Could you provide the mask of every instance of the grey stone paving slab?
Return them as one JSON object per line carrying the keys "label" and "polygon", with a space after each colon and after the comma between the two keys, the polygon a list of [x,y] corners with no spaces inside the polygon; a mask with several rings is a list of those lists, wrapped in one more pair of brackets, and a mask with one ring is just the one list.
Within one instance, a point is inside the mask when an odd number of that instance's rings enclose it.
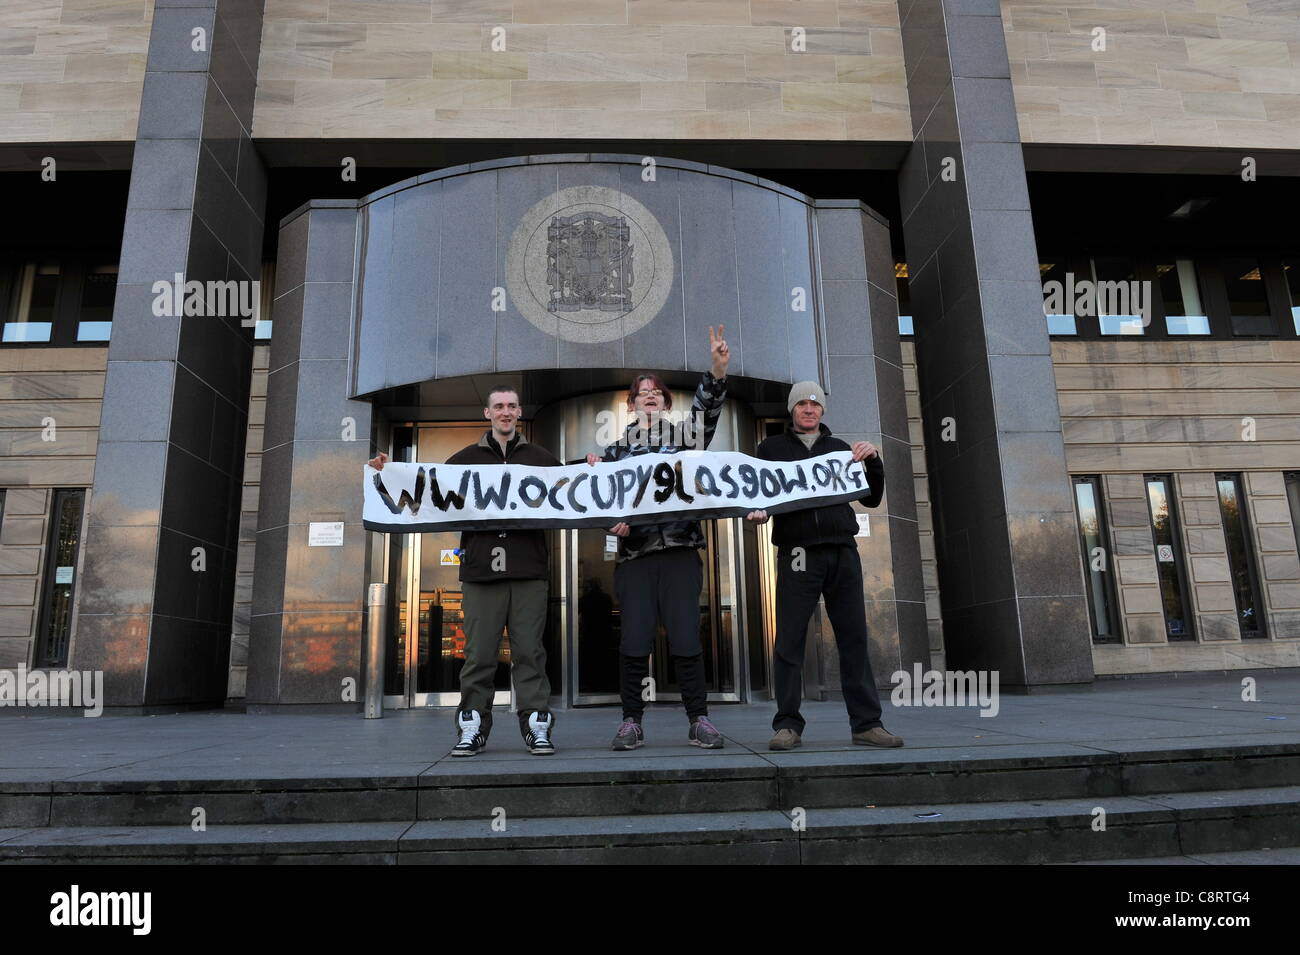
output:
{"label": "grey stone paving slab", "polygon": [[[122,790],[163,792],[226,791],[240,791],[260,782],[273,782],[277,787],[292,788],[297,786],[320,790],[340,790],[364,788],[416,788],[422,767],[411,767],[407,772],[393,773],[390,765],[379,767],[339,767],[337,772],[326,775],[315,774],[302,767],[290,767],[281,772],[259,772],[240,775],[213,775],[211,767],[203,766],[186,767],[170,766],[161,771],[133,766],[125,769],[81,775],[55,781],[46,785],[56,792],[110,792]],[[370,772],[352,772],[358,769],[375,770]],[[0,782],[0,787],[8,792],[8,787]]]}
{"label": "grey stone paving slab", "polygon": [[1070,865],[1259,865],[1300,865],[1300,847],[1249,850],[1151,858],[1115,859],[1092,860],[1055,864]]}
{"label": "grey stone paving slab", "polygon": [[[1156,806],[1181,811],[1218,808],[1226,806],[1241,807],[1261,805],[1290,804],[1300,808],[1300,786],[1287,786],[1242,790],[1226,790],[1163,794],[1134,797]],[[1294,834],[1300,844],[1300,825]]]}
{"label": "grey stone paving slab", "polygon": [[1203,853],[1188,857],[1204,864],[1240,865],[1295,865],[1300,864],[1300,847],[1210,853]]}
{"label": "grey stone paving slab", "polygon": [[[921,832],[925,827],[940,824],[946,829],[956,824],[978,827],[999,824],[1008,819],[1035,820],[1078,818],[1080,830],[1090,827],[1099,797],[1086,799],[1070,799],[900,806],[884,806],[876,808],[826,808],[807,811],[807,833],[816,837],[826,831],[866,829],[889,826],[891,832]],[[1102,797],[1109,821],[1128,815],[1167,821],[1174,819],[1172,811],[1134,797]]]}
{"label": "grey stone paving slab", "polygon": [[559,755],[542,759],[526,756],[520,759],[490,761],[462,758],[440,763],[420,775],[420,786],[434,786],[469,778],[480,784],[501,783],[528,777],[540,782],[574,782],[632,780],[654,776],[661,779],[663,773],[685,777],[695,770],[707,769],[714,778],[751,778],[772,776],[776,771],[771,764],[752,754],[711,753],[694,756],[689,754],[667,759],[641,755],[640,750],[625,754],[610,753],[611,758],[608,763],[597,766],[589,759],[577,757],[563,758]]}
{"label": "grey stone paving slab", "polygon": [[1293,734],[1289,737],[1271,733],[1245,733],[1211,737],[1197,736],[1177,738],[1158,738],[1139,740],[1085,740],[1078,743],[1080,747],[1113,753],[1126,758],[1139,758],[1154,752],[1175,752],[1187,750],[1202,750],[1243,755],[1258,751],[1263,748],[1290,747],[1300,746],[1300,734]]}
{"label": "grey stone paving slab", "polygon": [[1113,755],[1090,748],[1058,743],[1023,743],[995,746],[910,749],[870,749],[858,746],[847,752],[810,752],[799,750],[771,754],[774,763],[785,769],[795,769],[806,772],[814,769],[835,772],[842,768],[870,766],[881,771],[902,771],[920,764],[932,769],[948,763],[955,766],[975,760],[996,760],[1011,765],[1071,765],[1083,761],[1102,761],[1113,759]]}
{"label": "grey stone paving slab", "polygon": [[4,843],[28,834],[37,830],[29,828],[0,828],[0,844]]}
{"label": "grey stone paving slab", "polygon": [[619,719],[616,706],[557,711],[556,756],[532,757],[523,752],[515,715],[498,709],[488,750],[468,761],[448,756],[455,739],[449,710],[389,711],[383,720],[364,720],[359,713],[271,715],[246,714],[233,710],[150,716],[78,716],[0,711],[0,785],[47,781],[158,780],[423,776],[425,786],[430,779],[531,774],[630,772],[696,768],[852,766],[931,761],[1081,756],[1089,751],[1135,759],[1158,750],[1241,749],[1300,743],[1300,673],[1288,671],[1254,672],[1264,702],[1241,702],[1241,674],[1208,674],[1135,680],[1103,680],[1091,685],[1024,694],[1003,692],[997,717],[987,718],[970,708],[893,707],[885,690],[885,725],[908,741],[902,750],[877,750],[851,745],[842,702],[807,702],[802,709],[808,724],[801,749],[780,754],[767,751],[773,704],[713,705],[711,716],[726,738],[726,749],[706,752],[685,743],[686,719],[679,704],[653,705],[646,714],[647,745],[631,753],[611,753],[608,747]]}
{"label": "grey stone paving slab", "polygon": [[205,831],[195,833],[189,825],[138,827],[52,827],[39,830],[30,830],[4,843],[1,855],[11,855],[24,847],[38,847],[43,851],[66,847],[112,849],[122,854],[142,854],[161,846],[176,846],[204,852],[221,853],[246,850],[255,844],[260,852],[271,853],[284,850],[309,851],[313,845],[328,845],[330,852],[392,850],[410,824],[406,822],[369,822],[359,823],[273,825],[209,825]]}
{"label": "grey stone paving slab", "polygon": [[597,844],[612,840],[625,844],[650,843],[669,835],[678,838],[716,839],[718,835],[727,833],[761,835],[783,839],[797,838],[787,815],[773,811],[723,813],[680,813],[647,815],[504,819],[505,830],[492,830],[493,819],[429,821],[417,822],[401,838],[401,848],[405,851],[433,848],[452,849],[481,845],[485,837],[506,844],[534,843],[562,839],[569,845]]}
{"label": "grey stone paving slab", "polygon": [[1169,856],[1167,857],[1120,859],[1094,860],[1054,863],[1048,863],[1054,865],[1115,865],[1134,866],[1157,865],[1165,866],[1184,865],[1193,865],[1200,866],[1212,863],[1186,856]]}

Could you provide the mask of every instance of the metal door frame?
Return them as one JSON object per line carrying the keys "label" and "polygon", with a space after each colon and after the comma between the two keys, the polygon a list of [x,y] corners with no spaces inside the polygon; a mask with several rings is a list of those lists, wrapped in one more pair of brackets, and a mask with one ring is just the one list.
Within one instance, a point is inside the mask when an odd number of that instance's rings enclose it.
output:
{"label": "metal door frame", "polygon": [[[403,683],[403,692],[399,695],[385,695],[383,704],[386,709],[453,707],[460,703],[460,691],[418,692],[414,690],[414,675],[418,666],[421,558],[425,534],[409,534],[410,544],[403,559],[407,572],[407,585],[404,597],[406,609],[406,640]],[[392,423],[392,428],[407,427],[413,428],[417,459],[420,430],[442,427],[466,427],[477,423],[460,421],[452,422],[405,421]],[[384,533],[384,578],[391,588],[395,576],[390,557],[389,535]],[[494,695],[493,706],[513,709],[513,688],[506,690],[497,690]],[[434,635],[429,633],[431,653]],[[391,439],[387,453],[392,454]],[[482,423],[487,427],[492,426],[486,420]]]}

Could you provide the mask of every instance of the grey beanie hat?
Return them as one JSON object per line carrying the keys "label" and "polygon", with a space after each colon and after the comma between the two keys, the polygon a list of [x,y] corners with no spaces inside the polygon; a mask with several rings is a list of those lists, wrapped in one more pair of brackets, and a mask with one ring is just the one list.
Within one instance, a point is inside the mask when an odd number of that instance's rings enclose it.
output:
{"label": "grey beanie hat", "polygon": [[827,405],[825,392],[817,382],[811,381],[803,381],[793,385],[789,394],[787,405],[788,412],[792,414],[796,404],[803,400],[811,400],[820,404],[825,411]]}

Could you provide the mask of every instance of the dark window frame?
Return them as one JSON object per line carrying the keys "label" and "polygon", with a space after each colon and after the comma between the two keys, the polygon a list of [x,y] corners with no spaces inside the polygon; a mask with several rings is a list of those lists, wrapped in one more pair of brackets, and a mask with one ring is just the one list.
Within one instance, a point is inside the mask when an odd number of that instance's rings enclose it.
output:
{"label": "dark window frame", "polygon": [[[1118,594],[1114,579],[1114,549],[1105,512],[1106,506],[1101,474],[1071,475],[1072,500],[1076,516],[1076,535],[1081,548],[1085,578],[1085,587],[1093,644],[1116,646],[1124,645],[1123,625],[1118,604]],[[1090,580],[1092,574],[1091,563],[1092,557],[1086,546],[1082,524],[1082,514],[1079,509],[1077,485],[1086,484],[1092,487],[1097,516],[1097,537],[1105,551],[1106,565],[1102,573],[1107,606],[1106,621],[1115,636],[1108,638],[1101,636],[1097,623],[1098,616]]]}
{"label": "dark window frame", "polygon": [[[1242,472],[1215,472],[1216,498],[1219,505],[1221,524],[1225,534],[1225,546],[1240,638],[1245,640],[1268,639],[1267,607],[1257,560],[1257,554],[1253,539],[1251,522],[1249,516],[1249,504],[1245,491],[1245,483]],[[1227,540],[1228,529],[1224,520],[1223,501],[1218,484],[1225,481],[1233,483],[1237,500],[1237,510],[1245,553],[1245,569],[1247,573],[1247,583],[1251,590],[1256,606],[1256,630],[1249,635],[1242,628],[1242,609],[1237,597],[1237,589],[1231,547]]]}
{"label": "dark window frame", "polygon": [[[1280,257],[1269,256],[1248,252],[1234,253],[1222,253],[1211,258],[1208,271],[1211,277],[1210,292],[1224,332],[1223,337],[1234,340],[1269,340],[1284,337],[1285,329],[1280,321],[1277,297],[1272,274],[1274,263],[1281,272]],[[1238,331],[1238,317],[1233,314],[1227,289],[1228,276],[1237,269],[1228,270],[1226,264],[1235,259],[1247,259],[1253,261],[1260,273],[1261,288],[1263,292],[1267,316],[1272,325],[1272,331]],[[1242,320],[1256,316],[1241,316]]]}
{"label": "dark window frame", "polygon": [[[1161,591],[1161,603],[1167,641],[1174,644],[1196,640],[1194,597],[1188,586],[1185,556],[1181,540],[1181,530],[1178,518],[1178,505],[1174,487],[1173,475],[1166,473],[1144,474],[1144,496],[1146,497],[1153,544],[1156,548],[1157,584]],[[1163,583],[1159,577],[1160,564],[1158,551],[1159,543],[1156,537],[1155,517],[1150,496],[1150,484],[1156,481],[1163,482],[1169,513],[1169,533],[1179,599],[1182,604],[1185,627],[1185,633],[1176,637],[1170,632],[1169,619],[1165,609]]]}
{"label": "dark window frame", "polygon": [[[1197,255],[1172,253],[1166,255],[1147,256],[1153,282],[1154,306],[1151,324],[1154,330],[1158,324],[1158,333],[1151,337],[1175,341],[1187,341],[1210,340],[1216,338],[1216,326],[1215,317],[1208,301],[1207,281],[1203,259]],[[1169,332],[1167,324],[1169,315],[1165,305],[1164,296],[1160,289],[1160,281],[1161,275],[1158,270],[1159,265],[1172,262],[1175,266],[1180,259],[1190,260],[1196,277],[1198,295],[1201,301],[1201,305],[1209,326],[1209,334],[1181,333]]]}
{"label": "dark window frame", "polygon": [[1297,553],[1300,553],[1300,470],[1283,472],[1284,482],[1294,536],[1296,541]]}
{"label": "dark window frame", "polygon": [[[71,624],[77,589],[77,567],[84,538],[87,490],[83,488],[53,488],[51,494],[50,525],[46,539],[46,551],[41,581],[40,606],[33,656],[33,667],[59,669],[68,666],[71,637]],[[52,645],[47,637],[54,610],[55,583],[60,540],[60,504],[64,499],[80,496],[80,512],[77,522],[77,536],[72,555],[73,578],[68,585],[67,602],[66,635],[59,644]]]}
{"label": "dark window frame", "polygon": [[87,276],[96,265],[112,262],[117,264],[118,253],[105,250],[77,249],[42,257],[24,259],[14,258],[0,262],[0,329],[8,322],[14,302],[17,283],[26,265],[42,260],[57,261],[60,271],[54,306],[50,340],[44,341],[6,342],[0,341],[0,348],[20,348],[107,347],[110,340],[93,340],[79,341],[77,337]]}
{"label": "dark window frame", "polygon": [[[1295,340],[1300,338],[1291,314],[1291,296],[1283,266],[1284,262],[1300,268],[1300,253],[1294,252],[1219,251],[1211,253],[1172,250],[1160,245],[1158,253],[1146,248],[1135,252],[1124,248],[1077,250],[1061,255],[1038,254],[1039,263],[1063,261],[1068,271],[1091,280],[1093,259],[1099,257],[1127,257],[1135,260],[1135,271],[1140,277],[1152,281],[1152,318],[1142,335],[1102,335],[1098,316],[1075,317],[1076,335],[1048,334],[1052,340],[1071,341],[1164,340],[1168,341]],[[1164,322],[1167,317],[1156,268],[1159,264],[1180,259],[1191,259],[1196,270],[1201,302],[1211,329],[1208,335],[1169,333]],[[1275,331],[1268,334],[1238,334],[1234,330],[1223,264],[1236,258],[1252,258],[1258,265]]]}

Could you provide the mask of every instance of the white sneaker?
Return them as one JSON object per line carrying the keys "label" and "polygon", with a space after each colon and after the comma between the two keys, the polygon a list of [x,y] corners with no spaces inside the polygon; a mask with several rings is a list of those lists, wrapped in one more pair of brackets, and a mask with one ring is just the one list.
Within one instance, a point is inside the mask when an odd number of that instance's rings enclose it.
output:
{"label": "white sneaker", "polygon": [[459,740],[452,750],[452,756],[473,756],[486,747],[486,738],[481,732],[482,719],[478,711],[459,711],[456,716],[457,725],[459,732]]}
{"label": "white sneaker", "polygon": [[528,716],[527,728],[523,734],[524,740],[530,754],[547,755],[555,753],[555,749],[550,739],[550,733],[554,724],[554,717],[549,713],[534,712]]}

